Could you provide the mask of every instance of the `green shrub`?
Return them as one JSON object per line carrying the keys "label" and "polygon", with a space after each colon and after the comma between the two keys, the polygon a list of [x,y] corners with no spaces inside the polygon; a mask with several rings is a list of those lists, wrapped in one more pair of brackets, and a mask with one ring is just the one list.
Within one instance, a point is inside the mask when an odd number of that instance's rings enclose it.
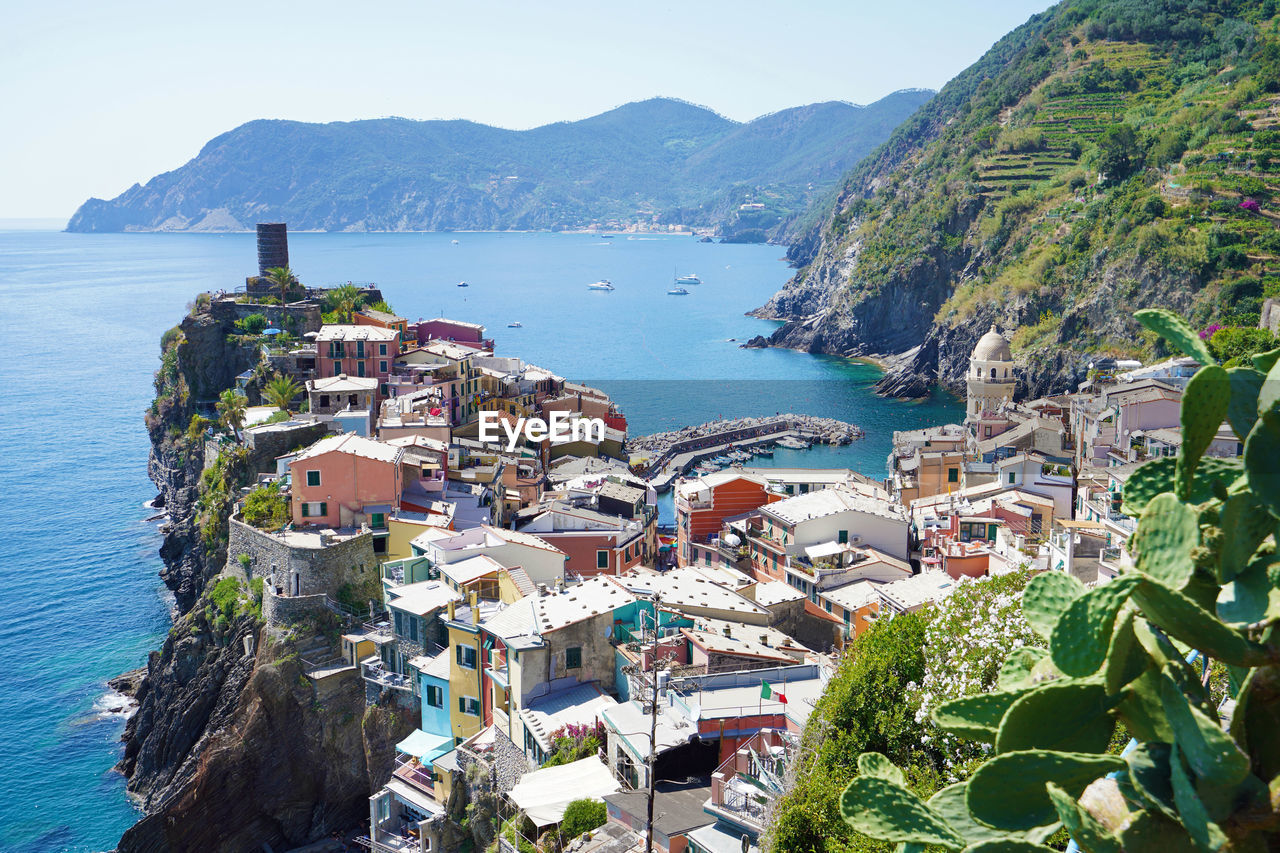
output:
{"label": "green shrub", "polygon": [[274,483],[268,483],[254,489],[245,497],[241,515],[244,522],[260,529],[274,530],[281,528],[289,522],[290,516],[289,502]]}
{"label": "green shrub", "polygon": [[570,802],[566,807],[560,830],[560,834],[566,842],[601,826],[606,822],[608,817],[606,804],[602,801],[591,799],[579,799]]}

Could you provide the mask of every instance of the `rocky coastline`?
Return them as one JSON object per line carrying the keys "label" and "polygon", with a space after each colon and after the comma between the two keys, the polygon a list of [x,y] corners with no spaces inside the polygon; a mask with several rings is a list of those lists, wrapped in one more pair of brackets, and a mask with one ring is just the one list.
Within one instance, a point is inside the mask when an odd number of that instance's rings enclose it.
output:
{"label": "rocky coastline", "polygon": [[366,706],[362,679],[354,671],[326,685],[323,704],[299,654],[330,642],[337,634],[337,620],[314,619],[284,631],[264,625],[260,610],[243,601],[230,613],[221,612],[210,597],[213,582],[227,565],[226,538],[230,498],[210,485],[220,477],[230,494],[274,462],[244,451],[222,453],[186,430],[189,421],[257,359],[255,349],[231,342],[236,311],[225,303],[197,301],[188,317],[164,336],[156,399],[146,418],[152,445],[148,470],[160,493],[153,505],[166,509],[161,576],[175,595],[175,622],[161,648],[150,653],[146,667],[112,679],[111,686],[137,703],[123,733],[124,755],[117,767],[145,815],[118,842],[119,853],[292,849],[341,835],[367,821],[368,795],[389,777],[395,743],[416,725],[411,716]]}

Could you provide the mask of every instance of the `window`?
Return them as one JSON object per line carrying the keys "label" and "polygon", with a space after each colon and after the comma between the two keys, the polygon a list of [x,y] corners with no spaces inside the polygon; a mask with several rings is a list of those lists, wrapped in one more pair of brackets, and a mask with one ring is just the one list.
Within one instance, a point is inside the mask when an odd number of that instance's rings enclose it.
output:
{"label": "window", "polygon": [[327,502],[304,502],[302,505],[302,517],[322,517],[327,515]]}
{"label": "window", "polygon": [[357,376],[363,378],[365,375],[365,361],[357,361]]}
{"label": "window", "polygon": [[847,544],[849,538],[847,530],[839,530],[838,533],[838,544]]}
{"label": "window", "polygon": [[480,712],[480,703],[478,699],[474,697],[464,696],[459,698],[458,705],[460,713],[472,716],[479,716]]}
{"label": "window", "polygon": [[609,552],[606,550],[597,550],[597,569],[607,569],[609,566]]}
{"label": "window", "polygon": [[329,395],[320,395],[319,400],[319,408],[328,408],[330,405],[330,400]]}
{"label": "window", "polygon": [[363,359],[365,356],[365,346],[363,341],[357,341],[357,348],[356,357]]}
{"label": "window", "polygon": [[385,514],[379,512],[371,514],[371,527],[379,529],[386,527]]}
{"label": "window", "polygon": [[306,485],[309,487],[317,487],[321,485],[321,472],[318,470],[308,470],[306,473]]}
{"label": "window", "polygon": [[[387,353],[387,344],[379,344],[379,355],[385,356]],[[382,369],[385,370],[385,367]]]}
{"label": "window", "polygon": [[386,373],[388,370],[388,365],[387,361],[383,360],[379,362],[379,373]]}
{"label": "window", "polygon": [[458,666],[469,669],[475,669],[477,665],[477,653],[474,647],[467,645],[456,645],[456,657]]}
{"label": "window", "polygon": [[394,629],[395,633],[399,635],[403,635],[404,631],[403,625],[404,615],[399,611],[393,611]]}
{"label": "window", "polygon": [[1014,484],[1016,481],[1016,472],[1011,472],[1008,474],[1008,478],[1007,482],[1010,484]]}
{"label": "window", "polygon": [[342,364],[340,360],[333,360],[333,371],[334,375],[342,374]]}
{"label": "window", "polygon": [[576,669],[581,668],[582,663],[581,659],[582,655],[581,647],[571,647],[566,650],[566,669]]}
{"label": "window", "polygon": [[388,537],[375,537],[373,541],[373,550],[375,554],[386,554],[388,551]]}
{"label": "window", "polygon": [[408,624],[408,633],[409,639],[413,642],[418,642],[419,626],[419,621],[416,617],[410,616],[405,617]]}
{"label": "window", "polygon": [[949,483],[957,483],[959,478],[959,469],[954,467],[948,469],[948,479],[947,477]]}

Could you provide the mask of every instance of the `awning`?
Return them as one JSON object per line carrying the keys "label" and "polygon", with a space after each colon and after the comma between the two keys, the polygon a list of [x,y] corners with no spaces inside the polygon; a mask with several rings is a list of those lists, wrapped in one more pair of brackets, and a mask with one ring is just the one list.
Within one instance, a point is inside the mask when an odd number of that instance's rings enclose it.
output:
{"label": "awning", "polygon": [[416,728],[411,734],[397,744],[396,749],[401,752],[418,758],[425,763],[429,763],[439,756],[452,749],[454,745],[452,737],[432,734]]}
{"label": "awning", "polygon": [[538,828],[560,822],[568,804],[573,800],[585,798],[597,799],[620,790],[620,785],[606,766],[597,757],[593,756],[568,764],[527,773],[508,795],[512,802],[526,813]]}

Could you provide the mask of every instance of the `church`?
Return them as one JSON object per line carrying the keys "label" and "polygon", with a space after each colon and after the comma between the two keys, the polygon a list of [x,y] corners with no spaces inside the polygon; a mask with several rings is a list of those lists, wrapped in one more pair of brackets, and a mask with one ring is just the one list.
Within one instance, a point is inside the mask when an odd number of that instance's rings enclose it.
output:
{"label": "church", "polygon": [[992,325],[989,331],[980,338],[970,358],[970,365],[966,375],[967,397],[966,421],[972,423],[981,417],[981,412],[996,412],[1004,402],[1012,401],[1016,385],[1013,360],[1009,341]]}

